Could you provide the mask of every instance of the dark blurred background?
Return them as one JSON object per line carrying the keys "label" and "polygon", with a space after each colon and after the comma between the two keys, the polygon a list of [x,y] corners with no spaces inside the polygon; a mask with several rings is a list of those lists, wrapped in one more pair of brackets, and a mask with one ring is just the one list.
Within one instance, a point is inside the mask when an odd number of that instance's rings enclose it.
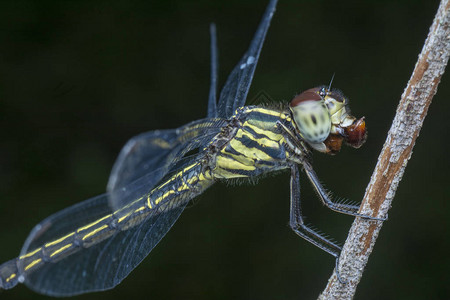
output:
{"label": "dark blurred background", "polygon": [[[174,128],[205,116],[209,82],[209,23],[217,22],[220,57],[220,86],[246,49],[268,1],[171,1],[2,1],[0,9],[0,262],[16,257],[30,229],[43,218],[72,204],[104,192],[110,169],[123,144],[132,136],[149,130]],[[320,84],[328,84],[332,74],[336,73],[333,85],[342,89],[351,100],[351,108],[356,116],[366,116],[369,133],[368,142],[359,150],[345,148],[335,157],[315,153],[314,166],[321,179],[336,195],[356,200],[362,199],[403,90],[410,76],[438,6],[438,1],[282,1],[273,19],[249,95],[250,100],[263,91],[276,101],[288,101],[298,92]],[[334,267],[334,259],[295,235],[289,228],[289,175],[285,173],[261,179],[256,186],[218,184],[202,195],[193,207],[187,209],[171,231],[140,266],[116,288],[102,294],[84,294],[78,299],[134,299],[140,297],[158,299],[314,299],[324,287]],[[444,75],[389,214],[356,294],[356,299],[444,299],[450,296],[449,259],[450,234],[449,201],[448,119],[450,90],[449,73]],[[321,206],[306,179],[302,177],[302,197],[308,221],[343,242],[352,221],[351,217],[334,213]],[[44,299],[21,285],[0,295],[4,299]]]}

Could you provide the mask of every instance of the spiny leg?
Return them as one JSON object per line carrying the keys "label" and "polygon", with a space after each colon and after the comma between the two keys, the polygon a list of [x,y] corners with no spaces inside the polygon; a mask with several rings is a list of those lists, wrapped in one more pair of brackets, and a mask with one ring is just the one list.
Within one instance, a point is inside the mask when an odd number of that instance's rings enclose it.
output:
{"label": "spiny leg", "polygon": [[346,283],[340,276],[338,269],[339,257],[342,248],[334,242],[327,238],[308,226],[304,224],[304,222],[301,210],[300,188],[299,171],[297,165],[292,165],[291,168],[290,191],[290,226],[295,233],[319,248],[332,255],[336,258],[335,270],[338,280],[342,283]]}
{"label": "spiny leg", "polygon": [[333,202],[331,198],[325,189],[321,184],[317,176],[312,167],[308,162],[304,162],[303,167],[307,175],[318,195],[323,204],[332,210],[345,214],[351,215],[352,216],[361,217],[366,219],[375,220],[385,221],[385,218],[379,218],[373,217],[359,213],[360,205],[354,205],[345,203]]}
{"label": "spiny leg", "polygon": [[[325,189],[321,184],[316,174],[307,160],[303,159],[301,163],[302,163],[304,169],[314,188],[318,194],[322,203],[332,210],[345,214],[365,218],[367,219],[385,221],[387,218],[379,218],[373,217],[359,213],[360,205],[354,205],[346,203],[333,202],[331,198]],[[300,143],[295,137],[293,133],[283,124],[281,122],[277,122],[278,127],[280,131],[288,142],[295,148],[299,149],[303,149],[303,147]]]}
{"label": "spiny leg", "polygon": [[300,198],[300,192],[299,171],[297,165],[293,165],[291,168],[291,173],[290,188],[291,192],[290,201],[290,226],[294,231],[295,233],[313,244],[323,250],[337,258],[339,255],[342,248],[338,245],[320,234],[313,229],[308,226],[304,224],[303,215],[302,217]]}

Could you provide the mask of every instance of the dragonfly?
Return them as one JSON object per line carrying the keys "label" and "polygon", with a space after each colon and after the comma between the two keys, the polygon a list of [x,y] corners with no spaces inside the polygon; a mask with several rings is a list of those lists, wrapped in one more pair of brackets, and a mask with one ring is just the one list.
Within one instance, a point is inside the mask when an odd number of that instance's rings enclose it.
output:
{"label": "dragonfly", "polygon": [[312,167],[311,158],[313,150],[329,154],[336,154],[344,143],[357,149],[365,142],[367,134],[364,117],[358,119],[350,114],[348,99],[341,91],[324,86],[309,89],[294,97],[290,103],[276,106],[244,106],[264,40],[278,1],[270,0],[248,49],[229,75],[217,100],[218,58],[216,30],[214,23],[210,26],[211,46],[211,79],[206,118],[192,122],[176,129],[150,131],[131,138],[122,149],[112,169],[105,194],[84,201],[51,215],[34,227],[25,241],[19,256],[0,265],[0,289],[10,289],[21,283],[37,293],[54,296],[71,296],[89,292],[108,290],[119,284],[152,250],[171,228],[190,201],[217,182],[242,178],[253,178],[284,169],[290,170],[290,226],[296,234],[338,259],[341,249],[338,244],[304,222],[300,200],[300,173],[299,168],[303,169],[321,201],[330,209],[348,215],[370,219],[376,219],[359,213],[359,205],[333,200],[321,183]]}

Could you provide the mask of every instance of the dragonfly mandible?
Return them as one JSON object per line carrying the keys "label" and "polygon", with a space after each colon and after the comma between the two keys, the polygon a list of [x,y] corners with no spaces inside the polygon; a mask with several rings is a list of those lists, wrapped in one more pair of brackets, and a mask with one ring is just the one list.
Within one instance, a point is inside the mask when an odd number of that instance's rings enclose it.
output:
{"label": "dragonfly mandible", "polygon": [[181,214],[188,202],[211,186],[216,182],[236,178],[250,178],[288,168],[291,172],[290,225],[296,234],[337,258],[341,250],[340,246],[304,223],[300,203],[299,166],[304,170],[322,202],[332,210],[349,215],[370,218],[358,213],[359,206],[333,201],[318,179],[312,167],[310,158],[312,150],[333,154],[338,153],[343,143],[359,149],[367,137],[364,118],[357,119],[350,114],[348,100],[340,91],[324,86],[310,89],[298,95],[287,105],[275,107],[263,106],[244,106],[265,37],[276,6],[276,0],[270,0],[260,23],[247,51],[229,75],[217,102],[217,51],[215,25],[211,25],[211,85],[206,118],[195,121],[176,129],[152,131],[137,136],[128,141],[121,151],[113,167],[107,187],[107,193],[84,201],[54,214],[37,224],[27,238],[18,257],[0,265],[0,289],[9,289],[21,282],[38,293],[54,296],[71,296],[83,293],[111,289],[120,283],[151,251],[165,235]]}

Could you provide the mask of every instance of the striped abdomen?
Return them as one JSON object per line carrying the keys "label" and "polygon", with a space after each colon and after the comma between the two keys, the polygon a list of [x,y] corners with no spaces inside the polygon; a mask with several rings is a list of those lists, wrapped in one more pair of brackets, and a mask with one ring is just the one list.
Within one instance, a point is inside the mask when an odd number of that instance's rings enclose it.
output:
{"label": "striped abdomen", "polygon": [[[158,215],[163,214],[185,203],[202,192],[212,184],[213,180],[209,172],[204,172],[200,162],[196,162],[187,166],[180,171],[174,174],[157,187],[147,194],[120,209],[95,219],[91,218],[87,224],[59,236],[55,234],[55,238],[44,240],[40,243],[34,242],[30,243],[39,245],[18,258],[9,261],[0,266],[0,288],[6,289],[11,288],[19,282],[25,281],[26,277],[35,273],[41,275],[40,270],[45,269],[44,274],[50,265],[56,266],[58,262],[69,258],[76,253],[80,254],[98,247],[104,247],[106,242],[118,235],[134,229],[145,222],[156,222]],[[83,206],[83,203],[96,204],[96,197],[59,213],[67,217],[68,223],[71,216],[70,210],[85,213],[87,221],[92,210],[88,207]],[[44,221],[32,235],[32,240],[39,240],[42,235],[49,234],[47,226],[59,226],[52,223],[53,220],[51,216],[48,222]],[[105,195],[98,198],[103,200],[102,204],[107,210],[108,204]],[[98,248],[99,256],[104,248]],[[83,210],[75,209],[81,205]],[[117,245],[123,247],[128,245]],[[139,247],[139,243],[134,246]]]}

